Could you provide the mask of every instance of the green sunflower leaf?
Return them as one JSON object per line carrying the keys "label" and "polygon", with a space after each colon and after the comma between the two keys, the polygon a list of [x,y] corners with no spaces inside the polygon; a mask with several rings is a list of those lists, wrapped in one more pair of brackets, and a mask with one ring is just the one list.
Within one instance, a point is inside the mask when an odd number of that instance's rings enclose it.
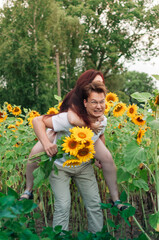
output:
{"label": "green sunflower leaf", "polygon": [[139,164],[146,161],[146,150],[142,147],[137,144],[136,141],[133,141],[127,145],[125,150],[124,157],[125,166],[128,171],[130,171],[137,167]]}
{"label": "green sunflower leaf", "polygon": [[143,179],[139,179],[137,180],[133,180],[133,182],[132,182],[134,185],[140,189],[142,188],[143,189],[146,191],[150,190],[149,189],[148,185]]}
{"label": "green sunflower leaf", "polygon": [[157,212],[157,213],[150,215],[149,220],[149,222],[152,228],[156,229],[158,224],[159,224],[159,212]]}
{"label": "green sunflower leaf", "polygon": [[140,102],[147,102],[149,99],[150,98],[153,96],[149,93],[147,92],[138,93],[140,92],[136,92],[132,94],[131,93],[131,97],[135,99]]}
{"label": "green sunflower leaf", "polygon": [[150,122],[149,125],[151,128],[151,129],[155,130],[159,130],[159,120],[154,120]]}

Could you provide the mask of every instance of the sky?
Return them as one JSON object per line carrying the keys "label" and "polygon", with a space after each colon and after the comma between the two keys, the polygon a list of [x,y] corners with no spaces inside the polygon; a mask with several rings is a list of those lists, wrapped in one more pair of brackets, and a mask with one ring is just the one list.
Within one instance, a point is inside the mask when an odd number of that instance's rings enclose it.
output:
{"label": "sky", "polygon": [[[136,60],[128,62],[125,63],[125,67],[127,67],[129,71],[133,71],[144,72],[150,75],[150,76],[155,75],[159,75],[159,56],[157,57],[152,58],[154,57],[152,57],[150,61],[134,61]],[[149,1],[154,4],[159,4],[159,0],[155,0],[151,1],[151,0]],[[6,1],[4,0],[0,0],[0,7],[2,7],[4,2]],[[159,81],[156,81],[156,85],[159,90]]]}

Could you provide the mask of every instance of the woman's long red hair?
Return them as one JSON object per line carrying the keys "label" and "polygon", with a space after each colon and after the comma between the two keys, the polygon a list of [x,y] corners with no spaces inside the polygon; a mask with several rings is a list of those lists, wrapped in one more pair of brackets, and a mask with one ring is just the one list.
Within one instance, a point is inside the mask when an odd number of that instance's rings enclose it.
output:
{"label": "woman's long red hair", "polygon": [[73,111],[88,125],[90,125],[90,122],[88,118],[86,110],[84,106],[83,100],[83,90],[86,85],[92,82],[97,75],[100,75],[102,78],[104,84],[104,79],[103,74],[99,71],[93,70],[95,69],[92,69],[85,71],[79,78],[76,83],[75,87],[68,93],[64,99],[60,108],[60,113],[63,112],[67,112],[69,108]]}

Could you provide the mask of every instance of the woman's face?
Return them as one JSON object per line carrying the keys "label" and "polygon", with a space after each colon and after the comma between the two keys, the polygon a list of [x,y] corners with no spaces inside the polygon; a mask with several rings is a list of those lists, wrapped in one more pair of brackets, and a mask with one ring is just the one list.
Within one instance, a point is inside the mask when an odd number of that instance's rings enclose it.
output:
{"label": "woman's face", "polygon": [[103,78],[99,75],[97,75],[93,80],[92,82],[102,82],[103,84]]}

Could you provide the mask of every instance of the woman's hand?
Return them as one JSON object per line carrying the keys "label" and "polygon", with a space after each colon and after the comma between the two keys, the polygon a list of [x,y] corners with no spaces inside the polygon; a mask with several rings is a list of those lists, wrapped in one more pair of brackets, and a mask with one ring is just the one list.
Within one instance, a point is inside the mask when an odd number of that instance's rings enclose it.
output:
{"label": "woman's hand", "polygon": [[101,163],[97,160],[95,160],[95,164],[100,170],[102,167]]}
{"label": "woman's hand", "polygon": [[92,123],[91,124],[91,129],[96,133],[94,134],[98,134],[98,132],[100,132],[102,130],[103,126],[102,127],[101,123],[104,119],[104,116],[100,116],[102,117],[99,117],[97,121]]}

